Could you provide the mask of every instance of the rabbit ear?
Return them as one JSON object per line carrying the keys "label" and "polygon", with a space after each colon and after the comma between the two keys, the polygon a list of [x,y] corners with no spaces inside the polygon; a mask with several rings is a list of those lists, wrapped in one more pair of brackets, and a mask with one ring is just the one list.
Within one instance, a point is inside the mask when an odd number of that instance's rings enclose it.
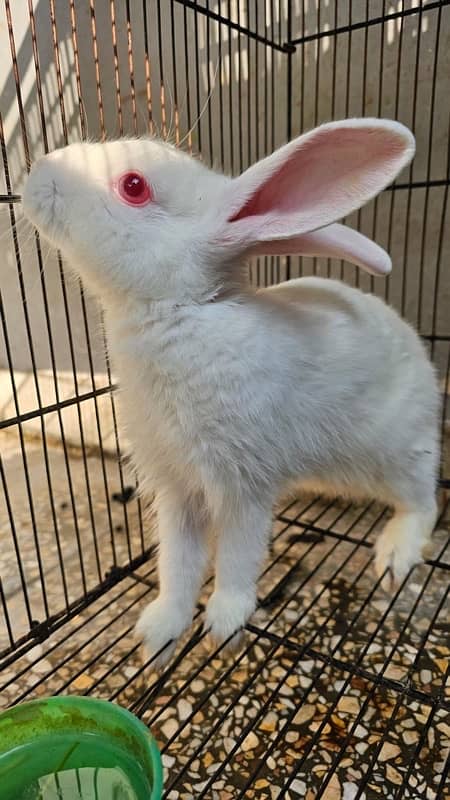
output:
{"label": "rabbit ear", "polygon": [[[228,185],[225,201],[226,224],[221,233],[226,243],[244,251],[256,248],[259,253],[304,252],[288,244],[287,239],[298,242],[301,236],[333,223],[361,206],[387,186],[413,157],[415,146],[414,137],[406,127],[394,121],[373,119],[357,119],[325,124],[297,138],[254,165]],[[337,250],[332,254],[344,256],[344,251]]]}
{"label": "rabbit ear", "polygon": [[332,224],[319,230],[297,237],[288,238],[283,240],[274,240],[257,245],[249,251],[251,255],[271,254],[278,255],[288,255],[299,254],[309,256],[319,256],[344,259],[364,269],[372,275],[386,275],[390,273],[392,265],[389,255],[378,245],[357,231],[340,224]]}

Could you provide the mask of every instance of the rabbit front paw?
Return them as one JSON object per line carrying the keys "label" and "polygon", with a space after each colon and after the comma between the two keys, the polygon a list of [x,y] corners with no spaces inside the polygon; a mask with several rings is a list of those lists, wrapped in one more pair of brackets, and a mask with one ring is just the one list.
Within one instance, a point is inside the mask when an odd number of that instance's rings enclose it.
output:
{"label": "rabbit front paw", "polygon": [[177,639],[192,622],[191,614],[181,611],[179,607],[172,605],[169,600],[159,597],[144,608],[136,626],[136,633],[143,641],[146,652],[151,661],[152,669],[158,669],[165,665],[170,658],[176,646]]}
{"label": "rabbit front paw", "polygon": [[227,649],[235,649],[242,641],[242,629],[256,607],[256,596],[229,590],[218,590],[212,594],[207,605],[205,627],[209,634],[212,641],[215,645],[225,643]]}

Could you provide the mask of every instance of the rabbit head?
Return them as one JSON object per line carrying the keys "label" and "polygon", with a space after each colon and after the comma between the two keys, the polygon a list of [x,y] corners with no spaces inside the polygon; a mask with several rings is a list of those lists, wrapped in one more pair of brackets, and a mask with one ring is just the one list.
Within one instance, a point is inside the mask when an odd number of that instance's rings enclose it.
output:
{"label": "rabbit head", "polygon": [[253,254],[299,254],[337,256],[353,262],[373,273],[382,275],[390,271],[390,261],[386,253],[359,233],[334,222],[358,208],[388,185],[414,155],[414,137],[403,125],[389,120],[363,119],[328,123],[295,139],[233,179],[209,170],[200,162],[167,143],[153,139],[126,139],[109,142],[71,144],[36,161],[25,185],[23,199],[25,214],[52,243],[61,250],[91,290],[103,299],[113,297],[120,302],[125,296],[144,301],[202,302],[246,282],[245,260]]}

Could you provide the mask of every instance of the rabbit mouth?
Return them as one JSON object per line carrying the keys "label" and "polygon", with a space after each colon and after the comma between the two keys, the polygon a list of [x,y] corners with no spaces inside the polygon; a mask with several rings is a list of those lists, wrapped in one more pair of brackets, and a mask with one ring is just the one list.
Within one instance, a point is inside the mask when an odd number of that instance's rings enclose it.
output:
{"label": "rabbit mouth", "polygon": [[67,235],[67,227],[65,221],[65,205],[57,186],[56,181],[52,178],[43,179],[40,169],[33,169],[28,177],[22,196],[22,202],[25,215],[38,229],[45,237],[55,244],[59,244]]}

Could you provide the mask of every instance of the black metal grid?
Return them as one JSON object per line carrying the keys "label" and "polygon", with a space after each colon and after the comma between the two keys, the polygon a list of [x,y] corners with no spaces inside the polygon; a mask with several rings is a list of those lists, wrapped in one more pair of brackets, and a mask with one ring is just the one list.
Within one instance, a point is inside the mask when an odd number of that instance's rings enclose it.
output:
{"label": "black metal grid", "polygon": [[[272,556],[262,575],[259,611],[255,620],[247,625],[247,642],[234,658],[222,659],[221,648],[204,656],[200,605],[194,629],[169,667],[158,677],[147,678],[151,661],[141,662],[132,632],[137,611],[156,589],[156,569],[153,560],[101,595],[87,609],[46,640],[40,653],[20,656],[0,688],[2,695],[15,703],[50,692],[102,696],[127,705],[150,725],[170,762],[165,798],[193,785],[189,777],[196,760],[219,749],[224,738],[223,728],[242,698],[253,696],[263,682],[254,710],[210,773],[203,773],[195,797],[211,797],[224,776],[234,786],[236,797],[253,796],[257,782],[267,775],[267,761],[273,753],[288,748],[287,734],[301,727],[295,721],[300,709],[309,707],[314,690],[325,694],[327,681],[339,677],[339,689],[328,691],[316,728],[306,728],[295,763],[277,759],[280,771],[275,782],[283,797],[321,747],[331,748],[332,760],[324,776],[311,776],[310,787],[322,798],[335,770],[340,775],[349,756],[362,762],[363,774],[355,798],[384,782],[386,765],[379,755],[406,707],[420,708],[423,721],[393,797],[426,796],[426,792],[409,795],[412,770],[421,768],[428,788],[444,789],[448,766],[437,776],[425,741],[431,724],[444,724],[450,708],[448,688],[449,665],[436,668],[427,687],[422,683],[423,667],[429,665],[428,654],[447,627],[450,543],[443,530],[432,557],[420,569],[420,583],[413,597],[410,592],[411,574],[393,596],[387,599],[371,575],[373,539],[386,513],[378,507],[307,501],[286,506],[277,516]],[[295,693],[295,702],[282,708],[280,726],[258,744],[258,752],[246,755],[245,743],[252,731],[259,731],[290,679],[300,673],[309,679]],[[365,722],[366,711],[373,704],[388,705],[388,713],[382,719],[368,753],[362,759],[355,751],[355,730]],[[169,734],[164,728],[165,713],[187,697],[198,679],[204,678],[200,693]],[[364,688],[357,713],[349,717],[342,713],[342,699],[351,697],[355,686]],[[308,622],[308,615],[333,588],[335,593],[319,618]],[[377,657],[374,644],[383,640],[388,629],[389,650]],[[268,670],[278,668],[272,685],[264,686]],[[414,651],[407,664],[399,657],[406,646]],[[211,702],[228,687],[220,708]],[[184,741],[187,731],[198,740],[193,746]],[[389,669],[400,663],[403,673],[392,675]],[[374,617],[373,610],[383,602],[383,611]],[[365,628],[369,619],[373,622],[369,633]],[[289,608],[296,613],[284,620]]]}
{"label": "black metal grid", "polygon": [[[326,260],[260,258],[252,271],[259,285],[307,273],[335,276],[382,294],[419,328],[439,369],[444,393],[442,439],[449,410],[450,335],[445,269],[448,240],[448,198],[450,154],[442,145],[450,130],[450,94],[439,89],[445,72],[450,2],[376,2],[320,3],[149,0],[139,3],[92,0],[21,0],[20,4],[3,0],[10,68],[0,105],[0,140],[3,168],[0,186],[0,213],[9,227],[1,242],[13,256],[34,400],[23,409],[9,305],[0,296],[4,357],[11,388],[12,411],[0,418],[0,434],[16,436],[20,455],[31,553],[26,562],[7,458],[0,460],[0,473],[9,534],[5,544],[21,601],[21,626],[7,584],[9,569],[0,581],[3,695],[11,703],[48,691],[81,691],[76,679],[100,665],[105,670],[86,690],[126,703],[154,727],[195,680],[213,670],[208,690],[164,744],[166,754],[175,753],[165,795],[178,791],[209,738],[223,741],[221,731],[240,698],[254,691],[268,664],[279,664],[286,673],[249,720],[196,797],[212,797],[221,775],[233,775],[239,796],[262,796],[256,784],[266,772],[261,757],[284,747],[297,710],[309,701],[307,689],[264,750],[241,762],[243,743],[278,697],[287,677],[301,672],[304,661],[313,662],[313,679],[318,686],[332,673],[342,677],[342,688],[326,698],[324,716],[297,758],[281,767],[282,797],[319,747],[323,733],[355,679],[365,681],[365,703],[369,706],[378,691],[394,697],[391,713],[367,762],[357,796],[363,797],[390,731],[405,704],[418,703],[430,710],[394,797],[410,796],[413,765],[420,760],[432,722],[448,709],[445,671],[425,690],[415,671],[443,614],[450,557],[444,543],[427,563],[418,595],[396,630],[396,645],[377,671],[371,666],[370,648],[408,589],[407,581],[383,612],[364,648],[350,659],[341,657],[340,646],[357,634],[379,586],[365,581],[377,519],[370,505],[357,512],[346,530],[339,525],[351,509],[321,504],[315,519],[307,516],[317,499],[295,511],[289,506],[277,516],[275,544],[266,575],[281,574],[260,597],[266,620],[247,625],[248,647],[233,660],[220,662],[220,652],[204,657],[201,626],[159,680],[141,685],[148,663],[127,676],[122,670],[138,656],[131,636],[135,613],[156,585],[152,549],[139,500],[113,505],[112,494],[124,492],[127,476],[121,460],[111,375],[107,358],[98,369],[92,318],[82,286],[69,286],[60,258],[55,267],[65,331],[65,369],[71,380],[71,392],[62,393],[53,291],[44,268],[47,259],[37,233],[27,242],[19,223],[20,180],[35,156],[79,137],[158,132],[233,174],[303,129],[329,118],[368,113],[399,118],[416,131],[418,159],[381,197],[348,220],[394,252],[395,269],[391,279],[379,282],[362,276],[347,264]],[[345,575],[346,591],[364,594],[353,616],[345,621],[340,644],[325,655],[316,643],[338,608],[331,604],[327,618],[308,636],[301,636],[302,612],[288,630],[277,627],[290,600],[312,582],[331,555],[335,569],[312,597],[311,608]],[[195,729],[195,715],[208,705],[216,692],[233,685],[233,674],[252,659],[258,664],[212,724],[184,764],[177,757],[184,730]],[[436,575],[443,592],[431,595],[427,608],[429,623],[416,646],[416,656],[401,682],[386,676],[397,649],[413,630],[412,619]],[[346,730],[325,777],[312,781],[321,798],[351,747],[359,717]],[[74,660],[88,651],[93,639],[110,631],[109,607],[123,620],[123,628],[77,668]],[[46,515],[52,524],[46,540],[42,532],[39,492],[34,489],[34,452],[45,477]],[[47,383],[50,375],[51,397],[44,396],[37,335],[46,340]],[[101,471],[101,518],[97,513],[91,450]],[[39,321],[30,302],[29,273],[38,280]],[[346,572],[353,554],[366,554],[359,572],[350,580]],[[105,447],[105,406],[108,402],[114,454]],[[51,427],[55,420],[62,459],[55,468]],[[63,522],[56,471],[63,475],[67,498]],[[68,412],[75,411],[76,448],[67,436]],[[87,442],[85,408],[94,419],[95,443]],[[26,35],[18,38],[19,8],[29,14]],[[80,350],[85,352],[87,382],[79,383]],[[74,461],[82,465],[83,514]],[[28,423],[37,423],[38,443],[30,444]],[[68,535],[76,552],[68,567],[66,552]],[[443,460],[442,483],[449,486],[448,461]],[[49,97],[48,76],[56,83],[55,102]],[[234,769],[245,761],[248,772],[237,779]],[[310,570],[298,586],[303,558]],[[49,567],[46,554],[50,540],[55,557]],[[15,109],[17,127],[5,124]],[[444,792],[447,765],[438,784]],[[319,550],[326,541],[332,549],[324,555]],[[23,89],[32,74],[33,91]],[[96,624],[106,614],[100,634]]]}

